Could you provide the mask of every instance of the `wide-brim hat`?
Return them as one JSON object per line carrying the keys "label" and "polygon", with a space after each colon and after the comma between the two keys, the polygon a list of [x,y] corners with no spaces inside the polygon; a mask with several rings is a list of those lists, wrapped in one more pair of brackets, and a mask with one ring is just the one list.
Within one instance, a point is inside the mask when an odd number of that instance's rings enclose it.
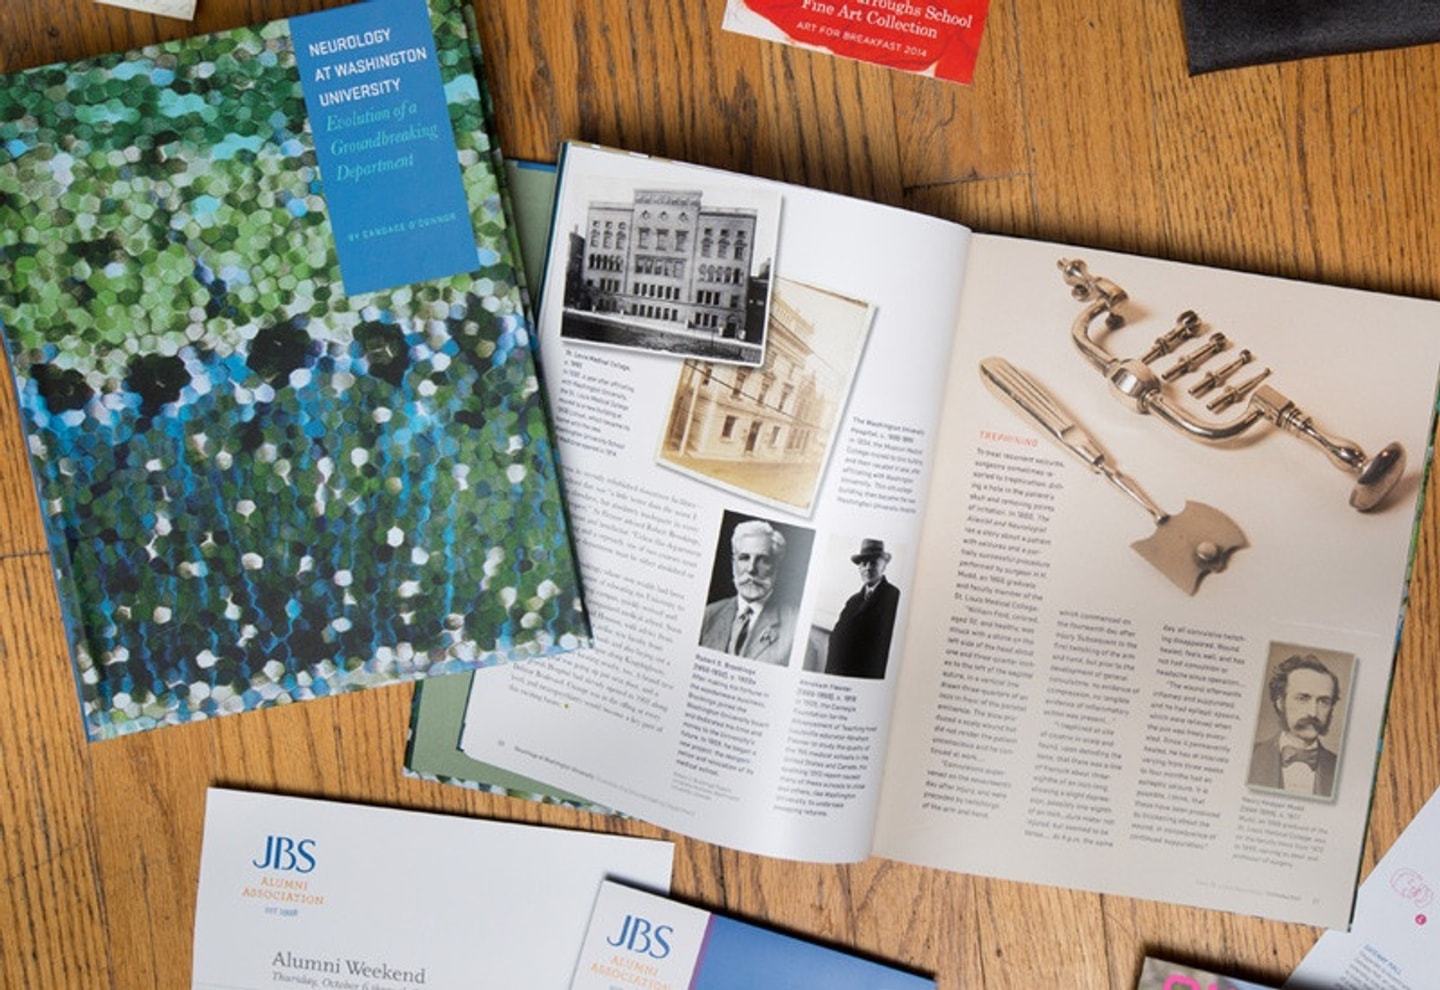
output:
{"label": "wide-brim hat", "polygon": [[852,563],[859,563],[864,560],[878,558],[882,558],[887,561],[891,559],[891,554],[886,552],[883,540],[866,538],[862,540],[859,552],[851,556]]}

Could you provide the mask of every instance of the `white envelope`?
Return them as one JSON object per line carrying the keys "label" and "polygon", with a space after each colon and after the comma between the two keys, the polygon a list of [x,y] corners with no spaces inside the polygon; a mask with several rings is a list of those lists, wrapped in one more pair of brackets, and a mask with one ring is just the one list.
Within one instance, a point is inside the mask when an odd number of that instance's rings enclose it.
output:
{"label": "white envelope", "polygon": [[568,987],[599,887],[607,876],[662,892],[668,891],[674,848],[667,842],[317,800],[211,789],[207,801],[195,928],[192,985],[195,990],[269,990],[296,986],[389,990],[444,990],[482,986],[564,990]]}

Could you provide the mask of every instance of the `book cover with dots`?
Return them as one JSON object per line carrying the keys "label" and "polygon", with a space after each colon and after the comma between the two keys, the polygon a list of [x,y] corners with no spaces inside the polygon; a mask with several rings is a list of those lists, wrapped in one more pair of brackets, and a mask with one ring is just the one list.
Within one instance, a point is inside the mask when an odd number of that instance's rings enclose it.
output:
{"label": "book cover with dots", "polygon": [[0,319],[64,610],[87,737],[97,739],[578,647],[590,637],[557,483],[554,453],[531,346],[531,331],[470,9],[455,0],[371,0],[315,14],[17,73],[0,80]]}

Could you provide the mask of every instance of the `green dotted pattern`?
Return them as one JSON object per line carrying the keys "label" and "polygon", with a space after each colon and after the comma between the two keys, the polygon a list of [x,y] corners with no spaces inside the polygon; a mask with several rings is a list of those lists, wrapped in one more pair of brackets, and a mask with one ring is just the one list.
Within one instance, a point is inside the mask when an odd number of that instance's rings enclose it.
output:
{"label": "green dotted pattern", "polygon": [[154,46],[121,55],[30,70],[0,80],[0,312],[71,637],[86,730],[94,739],[577,647],[588,640],[522,296],[475,49],[460,2],[434,0],[431,21],[478,244],[475,273],[352,298],[344,296],[287,22]]}

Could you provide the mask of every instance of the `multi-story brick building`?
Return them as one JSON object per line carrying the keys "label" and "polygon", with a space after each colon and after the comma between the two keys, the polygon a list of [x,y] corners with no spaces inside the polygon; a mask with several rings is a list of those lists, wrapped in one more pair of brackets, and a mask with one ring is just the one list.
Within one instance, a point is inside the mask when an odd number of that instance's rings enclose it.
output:
{"label": "multi-story brick building", "polygon": [[590,203],[579,274],[582,285],[566,292],[569,305],[671,324],[686,331],[760,343],[764,328],[746,319],[758,214],[751,208],[705,208],[699,191],[637,190],[632,203]]}

